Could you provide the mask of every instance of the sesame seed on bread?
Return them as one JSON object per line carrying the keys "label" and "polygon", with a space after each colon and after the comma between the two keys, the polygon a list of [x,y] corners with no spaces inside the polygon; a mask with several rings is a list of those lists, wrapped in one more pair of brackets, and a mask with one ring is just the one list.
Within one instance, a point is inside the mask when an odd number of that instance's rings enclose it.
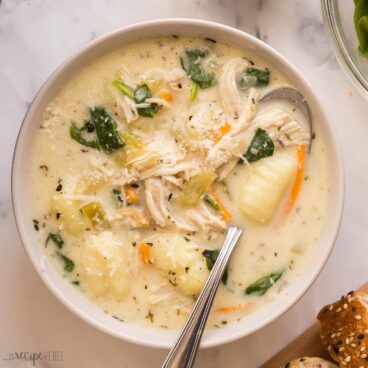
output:
{"label": "sesame seed on bread", "polygon": [[304,357],[292,361],[287,363],[280,368],[337,368],[337,365],[334,364],[323,359],[314,357]]}
{"label": "sesame seed on bread", "polygon": [[318,317],[321,324],[320,334],[323,342],[326,346],[332,358],[339,363],[342,368],[346,367],[351,368],[368,368],[368,294],[360,292],[350,292],[335,303],[326,306],[319,312]]}

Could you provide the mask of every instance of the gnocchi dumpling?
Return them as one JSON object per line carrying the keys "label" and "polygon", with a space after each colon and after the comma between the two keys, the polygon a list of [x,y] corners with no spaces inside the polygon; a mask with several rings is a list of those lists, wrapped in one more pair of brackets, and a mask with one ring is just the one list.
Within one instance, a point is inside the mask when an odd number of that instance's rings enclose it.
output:
{"label": "gnocchi dumpling", "polygon": [[198,295],[201,291],[208,277],[209,273],[207,268],[205,259],[202,254],[202,250],[193,246],[193,243],[188,243],[181,235],[164,235],[155,240],[152,248],[153,256],[153,263],[155,267],[162,271],[165,277],[167,277],[171,284],[178,288],[183,293],[187,295]]}
{"label": "gnocchi dumpling", "polygon": [[51,206],[52,212],[60,214],[60,223],[65,227],[67,231],[74,235],[76,235],[85,229],[91,226],[88,220],[79,210],[78,206],[75,201],[67,199],[61,194],[55,194],[52,198]]}
{"label": "gnocchi dumpling", "polygon": [[252,169],[249,173],[246,181],[241,190],[240,208],[247,217],[255,221],[263,223],[267,222],[273,215],[277,207],[283,193],[295,174],[297,164],[290,156],[283,154],[279,154],[260,160],[252,165]]}
{"label": "gnocchi dumpling", "polygon": [[79,272],[82,285],[96,296],[110,295],[119,300],[125,297],[130,288],[131,278],[125,259],[121,244],[114,239],[111,232],[106,231],[96,235],[92,235],[87,238],[85,242],[85,246],[82,253]]}

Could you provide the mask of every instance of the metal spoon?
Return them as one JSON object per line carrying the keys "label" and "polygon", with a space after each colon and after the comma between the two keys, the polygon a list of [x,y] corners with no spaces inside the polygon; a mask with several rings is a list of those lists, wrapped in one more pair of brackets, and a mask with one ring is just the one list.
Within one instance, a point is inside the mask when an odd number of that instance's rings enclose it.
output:
{"label": "metal spoon", "polygon": [[310,108],[308,102],[300,91],[294,88],[290,87],[281,87],[272,90],[268,92],[263,96],[261,97],[260,102],[266,102],[275,100],[279,100],[287,102],[292,105],[301,112],[306,119],[311,130],[312,126],[312,118]]}
{"label": "metal spoon", "polygon": [[243,231],[242,229],[235,227],[230,227],[227,232],[224,242],[216,262],[204,287],[175,345],[167,356],[162,368],[191,368],[194,363],[196,355],[201,339],[208,316],[215,296],[224,271],[233,250]]}
{"label": "metal spoon", "polygon": [[[308,103],[303,94],[298,90],[294,88],[290,87],[281,87],[268,91],[265,95],[260,98],[259,102],[267,102],[277,100],[283,101],[288,103],[294,107],[294,108],[299,110],[306,120],[310,133],[310,137],[312,137],[312,116],[310,108]],[[311,148],[311,140],[309,146],[309,152]]]}

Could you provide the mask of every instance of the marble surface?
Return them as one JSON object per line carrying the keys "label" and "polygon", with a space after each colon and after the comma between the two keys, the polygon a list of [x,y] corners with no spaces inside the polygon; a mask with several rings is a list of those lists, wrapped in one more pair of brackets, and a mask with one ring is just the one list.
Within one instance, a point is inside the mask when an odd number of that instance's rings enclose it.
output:
{"label": "marble surface", "polygon": [[366,239],[368,220],[368,197],[366,193],[368,186],[367,163],[363,160],[368,154],[367,138],[368,134],[368,104],[354,89],[339,67],[330,47],[323,27],[319,0],[285,0],[254,1],[250,0],[143,0],[139,1],[121,0],[3,0],[0,4],[0,108],[1,124],[0,147],[0,261],[0,367],[32,366],[31,362],[2,360],[10,353],[22,351],[62,351],[63,362],[49,362],[35,366],[76,368],[81,367],[122,367],[127,368],[160,367],[166,352],[133,345],[103,334],[80,320],[68,310],[49,292],[32,267],[19,240],[12,215],[10,187],[11,159],[18,130],[26,110],[39,87],[56,66],[72,53],[98,36],[122,26],[143,20],[167,17],[195,17],[224,23],[256,35],[288,57],[303,73],[316,91],[331,117],[341,140],[346,168],[346,200],[343,221],[335,248],[326,266],[318,279],[302,300],[287,313],[269,326],[251,336],[224,346],[199,352],[197,367],[209,367],[257,367],[313,322],[320,307],[345,292],[367,281],[368,245]]}

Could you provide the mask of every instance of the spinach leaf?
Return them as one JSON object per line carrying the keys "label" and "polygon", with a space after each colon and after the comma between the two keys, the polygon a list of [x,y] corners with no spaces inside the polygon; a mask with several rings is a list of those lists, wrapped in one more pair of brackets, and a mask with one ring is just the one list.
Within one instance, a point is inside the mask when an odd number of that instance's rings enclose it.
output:
{"label": "spinach leaf", "polygon": [[189,74],[191,78],[200,88],[205,89],[211,87],[215,82],[215,77],[213,73],[210,73],[206,72],[200,64],[196,64],[191,66]]}
{"label": "spinach leaf", "polygon": [[243,74],[240,81],[240,88],[244,90],[254,86],[265,86],[269,84],[270,76],[270,72],[267,68],[263,70],[264,69],[252,68],[247,68],[245,72]]}
{"label": "spinach leaf", "polygon": [[[211,271],[217,259],[219,254],[219,250],[204,250],[202,254],[206,259],[207,268]],[[227,284],[228,274],[228,267],[226,267],[222,277],[222,281],[225,286]]]}
{"label": "spinach leaf", "polygon": [[201,60],[207,57],[210,51],[206,48],[194,48],[186,51],[184,55],[180,57],[182,67],[187,74],[199,87],[203,89],[208,88],[215,84],[215,77],[214,73],[208,72],[205,70],[201,64]]}
{"label": "spinach leaf", "polygon": [[57,254],[60,259],[64,262],[64,270],[67,272],[72,272],[74,269],[75,265],[73,261],[69,258],[63,254],[59,252]]}
{"label": "spinach leaf", "polygon": [[124,201],[122,195],[122,193],[120,189],[114,188],[112,191],[112,192],[114,196],[117,200],[118,202],[123,203]]}
{"label": "spinach leaf", "polygon": [[[71,123],[70,132],[70,137],[82,145],[96,149],[101,149],[106,153],[111,153],[118,149],[123,147],[124,143],[116,130],[117,126],[115,121],[103,107],[95,107],[91,109],[90,108],[91,120],[87,122],[80,128],[77,127],[74,122]],[[90,133],[96,131],[96,139],[92,140],[87,140],[84,136],[84,132]]]}
{"label": "spinach leaf", "polygon": [[188,57],[189,57],[191,61],[195,61],[199,58],[204,58],[208,56],[209,54],[209,49],[205,47],[200,47],[202,48],[198,48],[187,50],[186,53]]}
{"label": "spinach leaf", "polygon": [[123,93],[130,98],[133,99],[135,98],[135,92],[133,88],[126,84],[120,81],[114,81],[111,83]]}
{"label": "spinach leaf", "polygon": [[148,84],[143,84],[136,89],[134,93],[134,98],[136,103],[140,103],[144,102],[147,98],[151,98],[152,96],[149,87],[146,85]]}
{"label": "spinach leaf", "polygon": [[260,295],[264,295],[270,287],[272,287],[281,277],[284,271],[280,271],[282,272],[275,272],[261,278],[250,285],[246,288],[245,293],[248,295],[253,293],[257,293]]}
{"label": "spinach leaf", "polygon": [[90,147],[95,149],[99,149],[99,143],[97,139],[91,140],[87,140],[84,136],[83,132],[87,131],[88,133],[87,123],[85,124],[80,128],[77,127],[73,121],[71,124],[70,131],[70,135],[72,139],[85,146]]}
{"label": "spinach leaf", "polygon": [[58,233],[56,233],[50,232],[47,238],[46,243],[47,244],[49,240],[52,240],[56,246],[60,249],[63,247],[64,243],[64,241]]}
{"label": "spinach leaf", "polygon": [[[145,84],[144,84],[140,86],[135,90],[135,102],[138,103],[144,103],[147,99],[152,97],[151,91],[150,91],[149,87]],[[137,111],[140,116],[149,117],[154,117],[158,111],[160,109],[159,108],[158,104],[154,103],[150,103],[148,107],[143,107],[137,108]]]}
{"label": "spinach leaf", "polygon": [[[260,128],[259,127],[256,131],[254,136],[247,150],[243,155],[248,162],[253,162],[265,157],[272,156],[274,151],[274,144],[272,140],[266,131]],[[242,160],[239,161],[242,162]]]}
{"label": "spinach leaf", "polygon": [[155,103],[151,103],[148,107],[142,107],[137,109],[139,115],[141,116],[153,118],[159,110],[159,108],[158,104]]}
{"label": "spinach leaf", "polygon": [[217,211],[220,211],[222,209],[221,206],[216,199],[212,196],[208,194],[207,194],[203,196],[203,200],[207,203],[214,209]]}
{"label": "spinach leaf", "polygon": [[124,143],[118,133],[116,129],[117,125],[115,121],[103,107],[95,107],[90,110],[92,122],[95,126],[97,136],[99,145],[102,150],[106,153],[111,153],[118,149],[123,147]]}

